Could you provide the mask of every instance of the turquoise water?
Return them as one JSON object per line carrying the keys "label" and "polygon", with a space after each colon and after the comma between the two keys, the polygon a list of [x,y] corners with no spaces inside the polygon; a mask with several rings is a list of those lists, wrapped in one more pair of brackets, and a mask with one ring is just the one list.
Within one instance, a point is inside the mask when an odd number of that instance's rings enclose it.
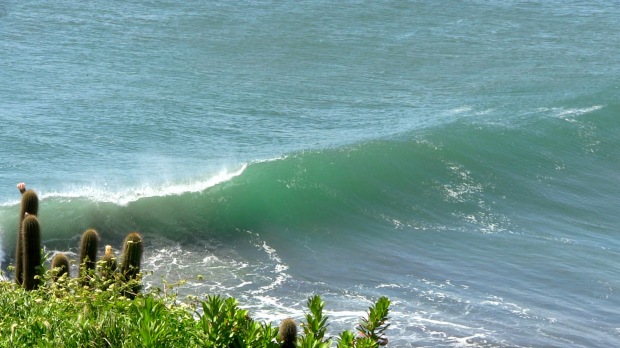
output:
{"label": "turquoise water", "polygon": [[145,269],[152,271],[145,284],[157,287],[163,274],[172,279],[204,277],[203,281],[192,280],[180,290],[184,294],[216,293],[234,296],[256,317],[276,322],[289,316],[302,320],[306,299],[316,292],[324,297],[332,334],[348,328],[379,295],[392,299],[392,325],[387,333],[392,347],[606,347],[620,345],[620,273],[620,243],[617,236],[620,206],[620,104],[618,100],[620,81],[620,7],[612,2],[543,1],[393,2],[275,2],[71,1],[0,1],[0,243],[3,269],[13,262],[19,195],[14,184],[23,180],[41,196],[40,218],[46,250],[76,252],[78,235],[89,226],[101,231],[102,243],[118,246],[126,232],[141,231],[146,241]]}

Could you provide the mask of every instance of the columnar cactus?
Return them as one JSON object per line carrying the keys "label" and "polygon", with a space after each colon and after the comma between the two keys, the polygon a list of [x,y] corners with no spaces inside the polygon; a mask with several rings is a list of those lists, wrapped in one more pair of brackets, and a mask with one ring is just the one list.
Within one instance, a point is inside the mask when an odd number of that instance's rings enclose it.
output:
{"label": "columnar cactus", "polygon": [[23,268],[23,275],[22,284],[25,290],[34,290],[39,286],[40,280],[34,277],[40,274],[41,256],[40,227],[38,219],[35,215],[27,215],[24,219],[22,227],[22,254],[23,258],[22,262]]}
{"label": "columnar cactus", "polygon": [[294,320],[290,318],[283,320],[280,326],[279,331],[280,338],[282,342],[282,348],[294,348],[297,335],[297,326]]}
{"label": "columnar cactus", "polygon": [[20,211],[19,218],[19,224],[18,229],[16,253],[15,276],[15,280],[17,284],[21,285],[23,281],[23,269],[22,236],[22,226],[24,218],[28,215],[38,215],[38,197],[36,193],[32,190],[26,190],[22,195]]}
{"label": "columnar cactus", "polygon": [[[120,271],[126,281],[137,281],[140,270],[140,266],[143,249],[143,243],[142,238],[138,232],[132,232],[126,236],[124,243],[124,247],[122,255],[121,267]],[[134,298],[141,286],[137,285],[133,287],[125,295],[130,298]]]}
{"label": "columnar cactus", "polygon": [[106,245],[105,249],[105,253],[101,260],[101,265],[100,272],[102,278],[107,279],[111,278],[113,274],[117,268],[117,263],[116,258],[110,245]]}
{"label": "columnar cactus", "polygon": [[52,277],[52,281],[56,282],[59,278],[65,274],[69,277],[70,275],[70,271],[69,260],[67,256],[63,253],[56,253],[53,258],[51,264],[51,268],[54,269],[58,268],[58,272]]}
{"label": "columnar cactus", "polygon": [[79,256],[80,268],[80,276],[82,279],[81,281],[82,285],[86,285],[88,282],[88,278],[89,272],[94,271],[96,264],[96,260],[97,248],[99,237],[98,233],[93,229],[87,229],[83,234],[81,238],[80,245],[80,252]]}

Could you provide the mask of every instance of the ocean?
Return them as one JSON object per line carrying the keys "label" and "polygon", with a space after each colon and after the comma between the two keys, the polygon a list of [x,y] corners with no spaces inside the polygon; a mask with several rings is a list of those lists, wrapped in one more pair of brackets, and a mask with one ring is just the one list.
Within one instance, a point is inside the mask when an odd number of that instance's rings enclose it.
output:
{"label": "ocean", "polygon": [[620,5],[613,1],[222,1],[172,0],[80,1],[0,0],[0,258],[4,271],[14,260],[20,194],[14,185],[22,181],[39,193],[43,243],[47,252],[64,251],[75,257],[80,233],[91,227],[101,232],[101,245],[110,244],[118,251],[124,235],[134,230],[143,234],[146,246],[143,264],[147,289],[187,278],[178,295],[233,295],[254,318],[277,324],[287,316],[302,321],[307,298],[317,293],[323,298],[331,336],[353,326],[380,295],[392,300],[388,335],[391,347],[611,347],[620,345],[620,99]]}

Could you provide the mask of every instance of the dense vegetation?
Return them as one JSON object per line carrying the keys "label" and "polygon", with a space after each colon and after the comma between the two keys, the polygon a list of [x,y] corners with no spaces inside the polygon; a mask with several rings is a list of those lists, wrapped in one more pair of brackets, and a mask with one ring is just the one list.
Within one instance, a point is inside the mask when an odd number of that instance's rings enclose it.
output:
{"label": "dense vegetation", "polygon": [[96,270],[85,272],[83,276],[72,278],[67,274],[57,277],[60,268],[44,272],[40,278],[41,286],[29,292],[13,282],[0,282],[0,347],[250,347],[377,347],[388,344],[384,332],[387,327],[389,300],[383,297],[370,307],[365,318],[361,318],[356,327],[357,333],[346,331],[333,338],[327,336],[328,317],[324,315],[324,303],[318,295],[308,299],[308,312],[300,324],[301,330],[297,333],[297,323],[290,319],[283,322],[280,328],[270,323],[261,323],[252,319],[247,310],[242,309],[235,299],[209,295],[202,299],[195,298],[179,299],[176,294],[175,286],[164,282],[164,287],[140,293],[136,296],[125,296],[129,291],[138,288],[140,278],[128,281],[118,276],[106,278],[99,275],[104,262],[100,261]]}

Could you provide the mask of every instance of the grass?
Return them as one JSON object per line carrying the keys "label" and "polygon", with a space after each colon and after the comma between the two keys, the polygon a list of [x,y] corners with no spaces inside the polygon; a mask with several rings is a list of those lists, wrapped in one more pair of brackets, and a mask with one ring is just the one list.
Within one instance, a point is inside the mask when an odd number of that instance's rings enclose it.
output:
{"label": "grass", "polygon": [[[98,272],[90,272],[84,286],[84,279],[62,276],[55,283],[51,280],[57,270],[43,272],[40,280],[43,285],[36,290],[26,291],[11,281],[0,282],[0,347],[183,347],[285,347],[279,336],[278,328],[269,323],[258,322],[251,318],[248,311],[241,308],[235,299],[212,295],[199,299],[194,297],[183,300],[178,299],[172,285],[164,282],[164,289],[158,288],[132,296],[124,296],[134,289],[139,288],[140,279],[128,283],[117,277],[109,279],[100,277]],[[387,344],[386,333],[390,300],[382,296],[367,312],[367,317],[361,318],[356,327],[356,332],[344,331],[335,338],[326,336],[329,317],[324,315],[324,302],[317,294],[307,300],[308,311],[300,325],[302,329],[289,346],[315,348],[339,347],[374,348]]]}

